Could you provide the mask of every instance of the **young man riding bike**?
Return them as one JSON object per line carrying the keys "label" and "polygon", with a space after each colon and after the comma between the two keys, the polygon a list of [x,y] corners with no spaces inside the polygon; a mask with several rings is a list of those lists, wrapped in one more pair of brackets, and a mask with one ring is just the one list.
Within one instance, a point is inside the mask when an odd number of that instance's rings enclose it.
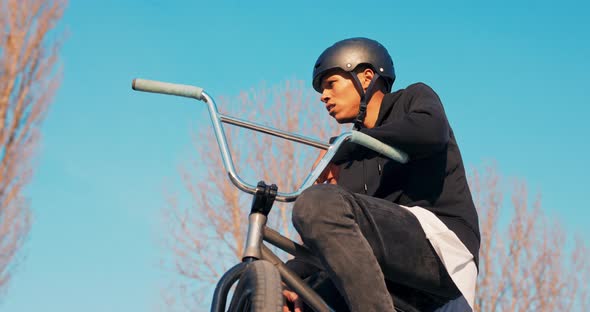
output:
{"label": "young man riding bike", "polygon": [[[410,162],[401,164],[353,143],[343,145],[315,185],[309,188],[296,200],[293,210],[293,223],[304,243],[318,257],[322,266],[318,267],[301,258],[292,259],[288,265],[315,288],[335,310],[391,312],[407,303],[421,311],[433,311],[446,305],[453,305],[466,311],[473,307],[480,238],[477,213],[470,193],[460,152],[439,97],[429,86],[420,82],[391,93],[395,77],[393,62],[386,48],[376,41],[365,38],[352,38],[337,42],[320,55],[313,69],[313,88],[319,92],[329,114],[340,123],[353,123],[355,129],[407,153]],[[291,307],[303,311],[304,305],[295,293],[285,289],[284,293]]]}

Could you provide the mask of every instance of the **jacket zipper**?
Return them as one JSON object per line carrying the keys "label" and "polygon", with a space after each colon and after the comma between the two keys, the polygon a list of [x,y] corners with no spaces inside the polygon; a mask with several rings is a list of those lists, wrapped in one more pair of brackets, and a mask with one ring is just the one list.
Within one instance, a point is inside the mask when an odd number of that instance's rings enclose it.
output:
{"label": "jacket zipper", "polygon": [[[362,161],[363,165],[363,175],[364,189],[366,195],[368,192],[367,180],[366,173],[365,160]],[[381,177],[383,168],[382,167],[381,160],[379,159],[377,159],[378,165],[378,173]]]}
{"label": "jacket zipper", "polygon": [[364,158],[362,162],[363,166],[362,164],[363,170],[363,175],[364,189],[366,195],[368,192],[367,182],[366,175],[365,161]]}

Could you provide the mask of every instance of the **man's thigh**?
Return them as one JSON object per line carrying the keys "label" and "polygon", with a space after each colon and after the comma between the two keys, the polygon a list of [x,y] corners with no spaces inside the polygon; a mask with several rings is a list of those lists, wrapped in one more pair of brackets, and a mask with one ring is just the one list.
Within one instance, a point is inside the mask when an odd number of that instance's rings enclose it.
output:
{"label": "man's thigh", "polygon": [[445,297],[454,298],[458,296],[459,292],[428,240],[417,218],[410,212],[396,204],[385,200],[359,194],[351,194],[354,198],[353,205],[356,221],[361,231],[371,246],[376,257],[380,264],[386,280],[394,283]]}

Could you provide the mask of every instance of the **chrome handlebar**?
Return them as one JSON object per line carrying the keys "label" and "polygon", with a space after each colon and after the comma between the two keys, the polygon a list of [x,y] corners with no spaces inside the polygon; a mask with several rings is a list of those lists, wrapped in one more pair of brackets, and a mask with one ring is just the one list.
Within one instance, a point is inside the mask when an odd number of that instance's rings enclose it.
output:
{"label": "chrome handlebar", "polygon": [[221,122],[227,123],[265,133],[325,150],[328,150],[317,165],[304,180],[302,184],[297,190],[287,193],[277,192],[276,200],[284,202],[292,202],[307,188],[311,186],[330,162],[342,144],[347,140],[364,146],[399,162],[404,163],[408,162],[408,155],[365,134],[354,130],[343,133],[336,137],[332,144],[326,144],[314,139],[265,126],[248,121],[220,114],[214,101],[203,89],[195,86],[169,83],[143,79],[133,79],[132,90],[172,95],[196,99],[207,104],[214,131],[220,150],[225,168],[232,183],[241,190],[250,194],[255,194],[256,186],[243,181],[236,172],[232,158],[228,148],[227,141]]}

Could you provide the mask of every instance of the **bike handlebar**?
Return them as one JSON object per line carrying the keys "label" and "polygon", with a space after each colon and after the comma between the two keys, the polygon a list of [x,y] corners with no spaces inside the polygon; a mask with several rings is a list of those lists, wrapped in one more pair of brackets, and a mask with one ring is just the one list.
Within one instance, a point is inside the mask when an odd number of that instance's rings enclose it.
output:
{"label": "bike handlebar", "polygon": [[133,80],[132,85],[133,90],[146,92],[166,94],[192,98],[199,100],[204,100],[203,95],[203,88],[187,85],[170,83],[137,78]]}
{"label": "bike handlebar", "polygon": [[294,141],[327,150],[326,154],[322,158],[317,165],[304,180],[302,184],[296,191],[288,193],[278,192],[275,200],[286,202],[294,201],[304,190],[312,185],[326,167],[344,142],[349,141],[366,147],[399,162],[404,163],[408,162],[408,156],[403,152],[381,142],[376,139],[365,134],[354,130],[342,133],[329,145],[314,139],[290,133],[220,114],[214,101],[202,88],[188,85],[176,84],[143,79],[133,79],[132,90],[180,96],[196,99],[207,103],[212,123],[224,165],[233,184],[241,190],[250,194],[255,194],[257,186],[249,184],[242,180],[236,172],[227,143],[226,137],[220,122],[229,123],[254,130],[277,136]]}
{"label": "bike handlebar", "polygon": [[405,163],[409,160],[407,154],[374,138],[361,132],[352,130],[351,133],[350,141],[357,144],[361,145],[370,149],[391,159],[395,160],[401,163]]}

